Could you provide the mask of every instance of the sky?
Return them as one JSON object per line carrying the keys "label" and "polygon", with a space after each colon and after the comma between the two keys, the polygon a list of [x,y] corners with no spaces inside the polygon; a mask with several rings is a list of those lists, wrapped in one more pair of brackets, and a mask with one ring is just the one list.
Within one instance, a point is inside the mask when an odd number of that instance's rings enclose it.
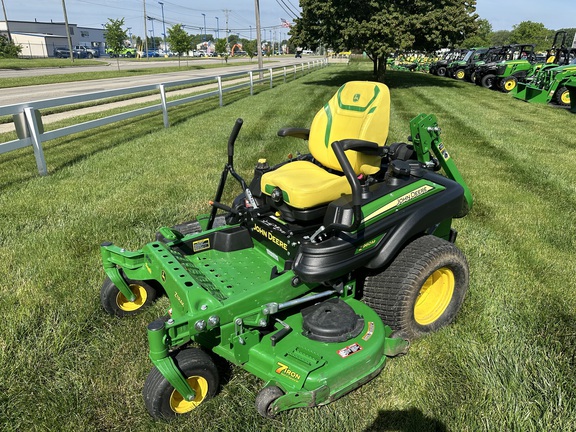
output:
{"label": "sky", "polygon": [[[164,18],[167,27],[178,23],[189,27],[185,29],[190,33],[201,34],[205,25],[207,33],[215,35],[218,26],[220,37],[225,37],[226,15],[228,16],[228,27],[232,33],[246,38],[255,37],[255,25],[254,0],[213,0],[202,2],[193,2],[189,0],[163,0]],[[477,13],[492,24],[492,30],[511,30],[513,26],[523,21],[541,22],[548,28],[554,30],[565,28],[576,27],[576,0],[477,0]],[[157,0],[65,0],[69,23],[85,27],[99,28],[110,18],[125,18],[126,27],[131,27],[131,33],[142,36],[144,32],[144,4],[146,4],[146,15],[155,19],[146,23],[149,33],[153,22],[155,36],[160,36],[162,32],[162,8]],[[8,20],[64,22],[62,0],[4,0]],[[276,27],[276,31],[286,34],[288,29],[280,27],[282,18],[290,22],[300,12],[298,0],[260,0],[261,24],[268,32],[262,35],[264,39],[269,39],[271,27]],[[0,20],[5,19],[0,14]]]}

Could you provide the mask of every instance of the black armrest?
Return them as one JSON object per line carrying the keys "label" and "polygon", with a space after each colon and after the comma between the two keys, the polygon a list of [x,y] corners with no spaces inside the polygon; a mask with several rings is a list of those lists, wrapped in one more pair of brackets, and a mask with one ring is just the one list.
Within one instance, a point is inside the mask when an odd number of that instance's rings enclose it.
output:
{"label": "black armrest", "polygon": [[367,141],[359,139],[346,139],[340,141],[342,146],[343,150],[354,150],[364,154],[376,156],[383,156],[387,151],[387,147],[381,146],[374,142]]}
{"label": "black armrest", "polygon": [[292,137],[300,138],[306,140],[310,139],[309,138],[310,130],[305,128],[297,128],[290,127],[286,128],[283,128],[278,131],[277,135],[283,137],[289,136]]}

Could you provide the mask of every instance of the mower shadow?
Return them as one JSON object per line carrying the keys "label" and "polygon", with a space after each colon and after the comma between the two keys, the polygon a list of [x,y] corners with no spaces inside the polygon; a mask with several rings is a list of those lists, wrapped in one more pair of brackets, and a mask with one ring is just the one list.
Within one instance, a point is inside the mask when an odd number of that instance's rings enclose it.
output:
{"label": "mower shadow", "polygon": [[[462,83],[453,79],[438,77],[427,73],[387,70],[383,82],[392,89],[399,88],[426,87],[438,87],[447,88],[460,87]],[[341,70],[336,73],[327,79],[315,80],[303,83],[302,85],[339,87],[347,82],[356,80],[367,81],[374,81],[374,76],[370,71],[352,70]]]}
{"label": "mower shadow", "polygon": [[407,410],[391,411],[380,411],[378,416],[374,422],[362,432],[380,432],[391,431],[412,432],[416,431],[421,432],[447,432],[446,426],[438,420],[428,417],[419,410],[415,408],[411,408]]}

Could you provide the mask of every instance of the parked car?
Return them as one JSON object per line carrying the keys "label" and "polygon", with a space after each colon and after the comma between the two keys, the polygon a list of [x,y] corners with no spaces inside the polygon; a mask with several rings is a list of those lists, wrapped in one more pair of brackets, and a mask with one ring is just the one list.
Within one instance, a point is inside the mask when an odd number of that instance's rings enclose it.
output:
{"label": "parked car", "polygon": [[196,57],[206,57],[207,55],[206,51],[204,50],[197,50],[193,51],[193,56]]}
{"label": "parked car", "polygon": [[[69,48],[65,47],[55,47],[54,50],[54,57],[59,58],[70,58],[70,52]],[[87,58],[87,52],[85,51],[77,50],[73,50],[72,54],[74,58]]]}
{"label": "parked car", "polygon": [[118,53],[116,53],[109,49],[105,51],[111,58],[118,57],[122,57],[131,58],[136,57],[136,50],[132,48],[125,48]]}
{"label": "parked car", "polygon": [[149,50],[147,51],[142,51],[144,52],[140,53],[140,57],[158,57],[160,56],[158,52],[153,50]]}
{"label": "parked car", "polygon": [[96,49],[84,46],[75,46],[74,49],[76,51],[83,52],[81,51],[85,52],[85,58],[92,58],[96,57],[96,58],[100,57],[100,53],[98,49]]}

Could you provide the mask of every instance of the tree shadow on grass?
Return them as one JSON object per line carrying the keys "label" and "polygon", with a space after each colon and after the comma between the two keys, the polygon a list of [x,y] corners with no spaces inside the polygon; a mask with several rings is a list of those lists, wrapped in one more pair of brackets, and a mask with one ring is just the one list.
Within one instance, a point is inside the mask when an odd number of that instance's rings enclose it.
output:
{"label": "tree shadow on grass", "polygon": [[[414,72],[396,71],[388,70],[385,75],[384,84],[391,88],[431,87],[454,88],[464,84],[450,78],[445,78],[439,77],[426,73]],[[363,70],[348,70],[344,69],[335,73],[328,78],[324,78],[303,83],[305,85],[318,85],[334,87],[338,87],[350,81],[375,81],[374,77],[371,71]]]}
{"label": "tree shadow on grass", "polygon": [[412,432],[446,432],[447,428],[442,422],[424,415],[421,411],[415,408],[411,408],[406,410],[388,411],[381,410],[378,416],[374,422],[363,431],[366,432],[382,432],[389,431]]}

